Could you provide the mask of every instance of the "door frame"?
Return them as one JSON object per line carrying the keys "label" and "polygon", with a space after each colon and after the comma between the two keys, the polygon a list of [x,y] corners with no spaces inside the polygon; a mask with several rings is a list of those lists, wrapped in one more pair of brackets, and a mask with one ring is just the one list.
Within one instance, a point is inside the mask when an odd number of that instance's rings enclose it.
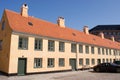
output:
{"label": "door frame", "polygon": [[[18,58],[18,62],[17,73],[18,75],[22,75],[21,76],[26,74],[27,66],[27,58]],[[25,66],[24,69],[25,67],[24,72],[23,74],[19,74],[19,70],[20,66],[19,68],[19,62],[20,60],[24,60],[25,62]]]}

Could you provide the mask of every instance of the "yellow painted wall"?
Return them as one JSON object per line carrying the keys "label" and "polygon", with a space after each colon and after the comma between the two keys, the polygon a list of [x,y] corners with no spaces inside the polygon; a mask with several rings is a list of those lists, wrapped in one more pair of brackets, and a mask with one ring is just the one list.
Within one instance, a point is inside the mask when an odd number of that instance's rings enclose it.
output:
{"label": "yellow painted wall", "polygon": [[[6,72],[10,71],[8,70],[9,64],[9,60],[10,46],[11,34],[11,30],[9,26],[8,21],[6,17],[5,13],[4,13],[1,20],[0,27],[0,40],[3,40],[2,49],[1,51],[0,49],[0,71],[8,73]],[[2,25],[2,21],[5,21],[5,29],[3,30],[1,30]]]}
{"label": "yellow painted wall", "polygon": [[[106,50],[103,51],[105,51],[105,55],[102,55],[102,48],[101,51],[101,55],[98,55],[97,46],[95,48],[95,53],[93,54],[91,54],[91,45],[89,45],[89,54],[86,54],[85,51],[85,44],[83,44],[83,51],[84,51],[83,53],[79,53],[78,50],[79,50],[78,47],[79,44],[77,44],[77,53],[71,53],[71,42],[67,41],[63,41],[65,42],[65,52],[59,52],[59,41],[61,40],[47,38],[43,37],[38,37],[27,35],[17,33],[13,33],[11,37],[11,43],[10,60],[9,73],[17,73],[18,63],[18,58],[27,58],[27,73],[40,72],[52,71],[61,70],[66,70],[71,69],[71,66],[69,64],[69,59],[72,58],[77,59],[77,67],[78,69],[84,67],[80,65],[79,64],[79,58],[83,58],[84,60],[84,65],[86,65],[85,59],[89,57],[90,65],[88,66],[93,67],[94,65],[91,64],[91,59],[94,58],[95,60],[95,65],[97,64],[97,59],[102,59],[104,58],[106,62],[106,59],[109,59],[109,62],[111,58],[112,60],[112,62],[115,57],[113,54],[113,49],[112,51],[112,55],[106,55]],[[28,50],[22,50],[18,49],[18,45],[19,35],[21,36],[28,37]],[[43,40],[43,51],[35,51],[34,48],[34,42],[35,38],[42,38]],[[34,58],[43,58],[43,64],[42,68],[34,68]],[[53,52],[49,52],[48,49],[48,40],[54,40],[55,42],[55,51]],[[55,60],[55,67],[51,68],[48,68],[47,65],[47,59],[49,58],[54,58]],[[65,58],[65,67],[59,67],[58,64],[59,64],[58,61],[59,58]],[[120,58],[120,56],[116,56],[118,57],[119,60]],[[102,60],[101,61],[102,63]]]}

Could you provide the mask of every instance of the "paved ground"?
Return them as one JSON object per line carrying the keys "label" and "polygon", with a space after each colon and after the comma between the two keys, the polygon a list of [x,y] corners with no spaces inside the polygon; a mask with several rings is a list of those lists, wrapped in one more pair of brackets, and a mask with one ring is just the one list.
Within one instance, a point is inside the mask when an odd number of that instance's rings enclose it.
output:
{"label": "paved ground", "polygon": [[120,73],[98,73],[94,72],[91,70],[86,70],[84,71],[75,71],[71,72],[73,71],[67,72],[54,73],[44,74],[37,74],[33,75],[21,76],[17,76],[7,77],[0,74],[0,80],[120,80]]}

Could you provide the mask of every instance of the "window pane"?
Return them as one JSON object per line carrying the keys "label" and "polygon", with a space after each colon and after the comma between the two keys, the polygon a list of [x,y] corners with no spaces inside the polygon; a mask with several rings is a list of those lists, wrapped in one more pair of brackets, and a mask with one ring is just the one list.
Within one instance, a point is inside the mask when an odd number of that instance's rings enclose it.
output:
{"label": "window pane", "polygon": [[106,49],[106,55],[108,55],[108,49]]}
{"label": "window pane", "polygon": [[63,42],[59,42],[59,50],[60,52],[64,52],[65,50],[65,43]]}
{"label": "window pane", "polygon": [[64,58],[59,58],[59,66],[63,67],[65,65],[65,61]]}
{"label": "window pane", "polygon": [[86,61],[86,65],[89,65],[89,59],[87,57]]}
{"label": "window pane", "polygon": [[85,46],[86,55],[87,54],[89,53],[89,46]]}
{"label": "window pane", "polygon": [[54,67],[54,58],[48,58],[48,67]]}
{"label": "window pane", "polygon": [[42,66],[42,58],[34,58],[34,68],[41,68]]}
{"label": "window pane", "polygon": [[111,49],[109,49],[109,55],[111,55]]}
{"label": "window pane", "polygon": [[104,48],[102,48],[102,53],[104,56],[105,51],[104,53]]}
{"label": "window pane", "polygon": [[93,60],[91,61],[93,66],[95,63],[95,59],[91,59]]}
{"label": "window pane", "polygon": [[35,46],[34,44],[35,50],[42,50],[42,41],[43,43],[42,39],[35,39]]}
{"label": "window pane", "polygon": [[105,63],[105,59],[103,59],[103,63]]}
{"label": "window pane", "polygon": [[101,51],[99,47],[98,50],[98,54],[101,54]]}
{"label": "window pane", "polygon": [[101,59],[97,59],[97,63],[100,64],[101,63]]}
{"label": "window pane", "polygon": [[54,41],[50,40],[48,40],[48,51],[54,51],[55,49],[54,50],[55,46]]}
{"label": "window pane", "polygon": [[83,53],[83,45],[79,45],[79,53]]}
{"label": "window pane", "polygon": [[22,38],[19,38],[19,48],[23,48],[22,47],[23,42],[22,44]]}
{"label": "window pane", "polygon": [[73,44],[72,42],[71,47],[71,52],[75,53],[77,50],[76,44]]}
{"label": "window pane", "polygon": [[79,60],[79,65],[83,65],[83,59],[81,57]]}
{"label": "window pane", "polygon": [[91,49],[91,53],[94,54],[94,47],[92,45]]}

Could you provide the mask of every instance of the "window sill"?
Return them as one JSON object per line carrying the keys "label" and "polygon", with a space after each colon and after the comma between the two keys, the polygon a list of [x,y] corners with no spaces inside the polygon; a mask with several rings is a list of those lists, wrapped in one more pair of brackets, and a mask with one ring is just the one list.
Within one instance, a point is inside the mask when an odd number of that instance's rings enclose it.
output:
{"label": "window sill", "polygon": [[41,68],[43,67],[34,67],[36,69]]}
{"label": "window sill", "polygon": [[64,66],[58,66],[61,67],[66,67]]}
{"label": "window sill", "polygon": [[48,66],[48,68],[54,68],[54,66]]}
{"label": "window sill", "polygon": [[28,48],[17,48],[20,50],[28,50]]}
{"label": "window sill", "polygon": [[41,49],[33,49],[36,51],[44,51]]}
{"label": "window sill", "polygon": [[48,50],[50,52],[54,52],[56,51]]}

